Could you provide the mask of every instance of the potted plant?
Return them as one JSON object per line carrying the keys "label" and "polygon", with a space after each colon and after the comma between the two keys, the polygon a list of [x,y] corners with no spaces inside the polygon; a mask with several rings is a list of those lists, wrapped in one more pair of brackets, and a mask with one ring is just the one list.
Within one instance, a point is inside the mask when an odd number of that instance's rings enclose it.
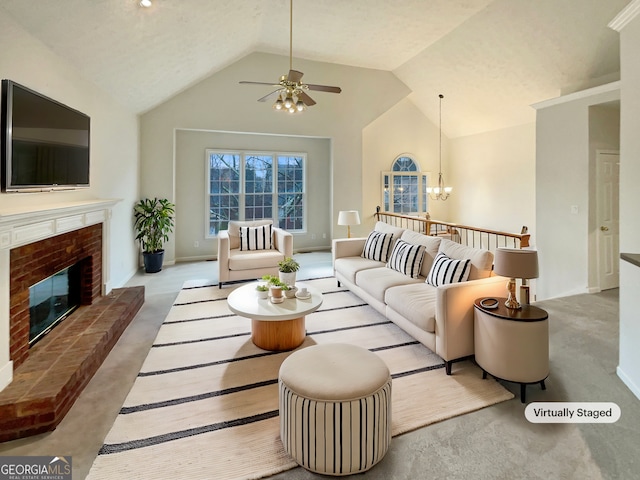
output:
{"label": "potted plant", "polygon": [[258,284],[256,287],[257,293],[259,298],[265,299],[268,298],[269,288],[268,284]]}
{"label": "potted plant", "polygon": [[300,267],[299,263],[291,257],[286,257],[278,263],[280,281],[287,285],[294,285],[296,280],[296,273]]}
{"label": "potted plant", "polygon": [[163,243],[169,240],[168,234],[173,231],[174,223],[175,205],[166,199],[160,199],[156,198],[152,199],[146,198],[139,201],[134,207],[134,216],[135,220],[134,227],[136,231],[136,238],[140,243],[143,253],[145,272],[150,273],[154,273],[159,272],[162,268],[163,258],[164,254]]}

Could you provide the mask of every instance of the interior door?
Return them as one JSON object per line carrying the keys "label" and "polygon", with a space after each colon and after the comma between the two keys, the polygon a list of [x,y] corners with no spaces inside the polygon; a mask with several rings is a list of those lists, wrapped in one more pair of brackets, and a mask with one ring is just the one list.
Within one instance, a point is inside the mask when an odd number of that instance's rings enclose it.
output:
{"label": "interior door", "polygon": [[619,151],[597,151],[596,161],[597,167],[597,181],[596,185],[597,207],[598,263],[599,282],[600,290],[605,290],[619,287]]}

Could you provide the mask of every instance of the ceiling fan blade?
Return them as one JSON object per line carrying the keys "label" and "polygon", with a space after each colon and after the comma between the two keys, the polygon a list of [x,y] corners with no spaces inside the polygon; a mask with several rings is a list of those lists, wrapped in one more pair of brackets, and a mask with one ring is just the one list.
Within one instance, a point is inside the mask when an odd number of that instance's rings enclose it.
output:
{"label": "ceiling fan blade", "polygon": [[258,99],[259,102],[264,102],[268,100],[269,98],[275,94],[279,93],[282,90],[278,89]]}
{"label": "ceiling fan blade", "polygon": [[239,81],[240,84],[244,84],[263,85],[267,85],[276,87],[279,84],[275,84],[272,82],[263,82],[245,81]]}
{"label": "ceiling fan blade", "polygon": [[298,71],[294,70],[290,70],[287,79],[287,81],[294,83],[299,83],[303,75],[304,75],[303,72]]}
{"label": "ceiling fan blade", "polygon": [[316,104],[316,103],[309,95],[302,91],[299,91],[297,95],[300,100],[307,106],[312,106]]}
{"label": "ceiling fan blade", "polygon": [[341,89],[340,87],[321,85],[310,84],[306,84],[309,90],[326,92],[333,93],[341,93]]}

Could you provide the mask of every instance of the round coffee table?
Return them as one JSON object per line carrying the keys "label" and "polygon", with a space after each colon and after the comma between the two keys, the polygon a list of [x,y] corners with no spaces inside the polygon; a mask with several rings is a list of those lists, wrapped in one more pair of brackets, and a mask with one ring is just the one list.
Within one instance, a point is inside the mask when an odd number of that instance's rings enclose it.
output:
{"label": "round coffee table", "polygon": [[268,299],[260,299],[257,294],[255,282],[239,287],[228,295],[227,302],[230,310],[237,315],[252,319],[252,340],[255,345],[263,349],[273,351],[285,351],[294,349],[300,345],[306,337],[305,316],[319,308],[323,301],[322,294],[316,289],[300,283],[295,284],[298,288],[307,287],[311,297],[305,299],[293,298],[286,298],[281,304],[274,304]]}

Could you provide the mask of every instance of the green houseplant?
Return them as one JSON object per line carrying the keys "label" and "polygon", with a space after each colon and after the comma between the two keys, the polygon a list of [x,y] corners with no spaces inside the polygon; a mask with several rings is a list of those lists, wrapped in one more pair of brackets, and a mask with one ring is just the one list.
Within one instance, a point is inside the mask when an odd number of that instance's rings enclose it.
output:
{"label": "green houseplant", "polygon": [[143,253],[145,272],[150,273],[154,273],[159,272],[162,268],[163,258],[164,254],[163,243],[169,240],[169,234],[173,231],[174,225],[175,205],[168,200],[155,198],[151,199],[147,198],[141,200],[134,205],[134,227],[136,231],[136,238],[140,243]]}
{"label": "green houseplant", "polygon": [[291,257],[286,257],[278,263],[279,277],[282,282],[288,285],[294,285],[296,280],[296,273],[300,267],[299,263]]}

